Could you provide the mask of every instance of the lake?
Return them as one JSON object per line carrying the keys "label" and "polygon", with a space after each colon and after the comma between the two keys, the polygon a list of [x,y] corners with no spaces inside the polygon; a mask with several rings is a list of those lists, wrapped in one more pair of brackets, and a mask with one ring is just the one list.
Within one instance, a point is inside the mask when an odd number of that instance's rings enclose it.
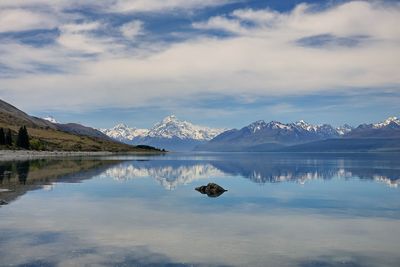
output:
{"label": "lake", "polygon": [[[9,162],[0,162],[0,199],[9,203],[0,207],[0,266],[214,266],[299,266],[303,267],[330,266],[400,266],[400,156],[396,154],[290,154],[268,153],[172,153],[165,155],[131,155]],[[199,193],[195,188],[209,183],[216,183],[229,191],[214,197]]]}

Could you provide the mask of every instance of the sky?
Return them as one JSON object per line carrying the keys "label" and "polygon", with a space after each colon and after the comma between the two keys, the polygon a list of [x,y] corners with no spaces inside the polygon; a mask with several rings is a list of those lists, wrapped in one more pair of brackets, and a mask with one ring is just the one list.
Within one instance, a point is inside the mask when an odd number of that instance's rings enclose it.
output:
{"label": "sky", "polygon": [[330,123],[337,126],[346,123],[353,125],[380,121],[389,116],[400,116],[400,1],[366,1],[194,0],[0,0],[0,98],[35,116],[51,115],[61,122],[77,122],[97,128],[106,128],[120,122],[136,127],[148,128],[170,114],[197,124],[215,127],[240,128],[256,120],[291,122],[302,119],[312,123]]}

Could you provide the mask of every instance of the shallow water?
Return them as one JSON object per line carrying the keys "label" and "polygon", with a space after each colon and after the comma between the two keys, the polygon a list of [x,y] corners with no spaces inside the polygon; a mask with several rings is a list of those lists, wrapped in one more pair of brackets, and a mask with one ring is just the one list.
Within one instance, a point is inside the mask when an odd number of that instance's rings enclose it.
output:
{"label": "shallow water", "polygon": [[[400,156],[395,154],[299,154],[237,153],[229,154],[210,154],[172,154],[161,156],[114,156],[78,159],[40,160],[25,162],[0,162],[0,198],[9,203],[0,207],[0,266],[7,266],[237,266],[400,266]],[[197,192],[193,188],[215,182],[229,191],[212,198]]]}

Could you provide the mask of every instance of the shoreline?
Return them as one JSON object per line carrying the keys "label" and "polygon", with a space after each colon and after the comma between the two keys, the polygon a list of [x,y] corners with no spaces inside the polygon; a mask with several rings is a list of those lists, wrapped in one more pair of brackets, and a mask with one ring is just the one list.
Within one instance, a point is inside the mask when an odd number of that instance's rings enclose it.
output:
{"label": "shoreline", "polygon": [[0,162],[8,161],[29,160],[49,158],[75,157],[85,157],[83,156],[90,157],[103,156],[122,155],[154,155],[165,154],[169,152],[149,151],[133,151],[123,152],[101,151],[45,151],[23,150],[0,150]]}
{"label": "shoreline", "polygon": [[104,151],[43,151],[21,150],[0,150],[0,161],[26,160],[46,158],[64,157],[87,156],[105,156],[118,154],[114,152]]}

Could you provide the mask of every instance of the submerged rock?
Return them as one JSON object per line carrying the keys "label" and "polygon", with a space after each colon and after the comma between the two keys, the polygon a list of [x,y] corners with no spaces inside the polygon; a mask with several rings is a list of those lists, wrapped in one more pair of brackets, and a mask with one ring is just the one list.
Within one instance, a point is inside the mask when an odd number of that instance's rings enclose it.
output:
{"label": "submerged rock", "polygon": [[210,183],[206,186],[201,186],[194,189],[203,194],[207,194],[208,197],[217,197],[221,195],[225,192],[228,190],[226,190],[217,184],[213,183]]}

